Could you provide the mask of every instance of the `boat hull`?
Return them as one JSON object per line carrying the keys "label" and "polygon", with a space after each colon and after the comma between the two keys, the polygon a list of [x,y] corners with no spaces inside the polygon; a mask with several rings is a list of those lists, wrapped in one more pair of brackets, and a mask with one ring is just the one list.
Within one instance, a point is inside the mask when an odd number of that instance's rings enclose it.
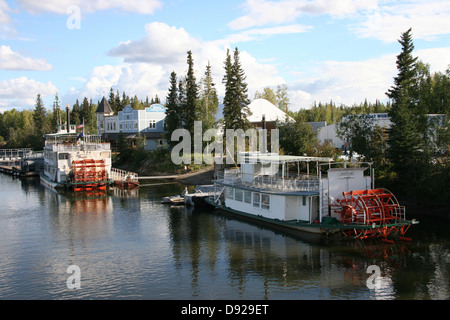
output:
{"label": "boat hull", "polygon": [[[223,205],[216,204],[208,198],[205,201],[216,208],[232,215],[256,222],[267,226],[272,227],[293,233],[298,232],[319,235],[334,236],[338,236],[339,239],[354,239],[377,238],[383,235],[383,231],[387,228],[400,229],[418,223],[417,221],[411,220],[413,221],[407,220],[400,223],[396,223],[381,225],[367,225],[342,223],[333,218],[323,218],[323,222],[319,223],[312,223],[300,221],[286,221],[268,218],[232,209]],[[399,240],[407,240],[407,238],[399,237]],[[391,241],[384,237],[382,241]]]}

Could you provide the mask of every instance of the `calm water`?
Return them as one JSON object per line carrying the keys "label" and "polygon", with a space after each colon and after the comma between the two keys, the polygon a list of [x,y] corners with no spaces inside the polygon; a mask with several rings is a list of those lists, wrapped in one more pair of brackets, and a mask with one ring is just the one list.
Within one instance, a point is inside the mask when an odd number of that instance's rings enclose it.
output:
{"label": "calm water", "polygon": [[[185,187],[180,185],[148,181],[136,191],[94,198],[59,195],[42,187],[37,179],[15,179],[0,173],[0,299],[257,299],[450,299],[450,250],[449,219],[419,219],[421,223],[409,232],[413,243],[390,245],[366,242],[325,243],[286,235],[254,224],[234,219],[207,209],[188,211],[184,208],[174,208],[160,203],[161,197],[178,193]],[[71,265],[79,266],[81,288],[70,290],[67,285],[68,278],[74,276],[66,270]],[[367,270],[370,265],[378,266],[379,273],[371,289],[366,285],[370,275]]]}

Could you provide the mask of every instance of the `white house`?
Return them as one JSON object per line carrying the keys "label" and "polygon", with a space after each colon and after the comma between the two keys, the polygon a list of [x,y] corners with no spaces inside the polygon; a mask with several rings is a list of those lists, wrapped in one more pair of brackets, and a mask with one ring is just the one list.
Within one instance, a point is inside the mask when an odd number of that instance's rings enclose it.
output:
{"label": "white house", "polygon": [[164,123],[166,108],[160,104],[154,104],[142,110],[135,110],[129,105],[115,115],[107,100],[103,98],[96,111],[97,119],[97,132],[102,135],[107,140],[117,140],[120,132],[124,134],[127,139],[134,140],[139,135],[146,138],[145,146],[145,150],[152,150],[161,145],[166,144],[163,137],[164,129]]}

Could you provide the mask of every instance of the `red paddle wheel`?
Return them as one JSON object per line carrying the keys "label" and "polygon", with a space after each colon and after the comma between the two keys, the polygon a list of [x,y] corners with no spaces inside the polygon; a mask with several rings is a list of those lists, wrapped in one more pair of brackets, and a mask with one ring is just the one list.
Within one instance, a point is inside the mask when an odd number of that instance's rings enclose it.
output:
{"label": "red paddle wheel", "polygon": [[78,160],[72,162],[72,169],[73,179],[72,183],[74,187],[74,191],[83,191],[102,190],[106,190],[107,176],[107,172],[104,160],[84,159],[86,160]]}
{"label": "red paddle wheel", "polygon": [[403,237],[410,225],[400,223],[405,220],[405,207],[400,205],[394,195],[389,190],[382,188],[378,189],[372,189],[353,191],[343,193],[343,199],[338,200],[340,207],[340,212],[342,219],[342,223],[348,224],[372,226],[370,228],[364,229],[359,228],[347,229],[344,232],[345,235],[359,239],[375,237],[380,237],[387,242],[393,242],[387,239],[394,231],[400,233],[400,239],[405,240],[411,239]]}

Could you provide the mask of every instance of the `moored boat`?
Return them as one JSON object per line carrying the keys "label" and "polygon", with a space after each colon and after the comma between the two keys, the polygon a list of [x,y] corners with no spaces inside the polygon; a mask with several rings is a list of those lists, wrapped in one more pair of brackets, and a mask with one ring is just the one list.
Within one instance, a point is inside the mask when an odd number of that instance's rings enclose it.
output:
{"label": "moored boat", "polygon": [[353,163],[333,162],[332,158],[280,155],[272,153],[255,153],[240,154],[240,167],[221,171],[214,183],[216,191],[206,201],[214,206],[247,218],[258,220],[267,224],[292,230],[324,234],[337,234],[354,239],[379,238],[390,243],[394,237],[404,240],[411,240],[404,235],[411,225],[419,222],[415,220],[407,220],[405,216],[405,207],[400,205],[394,195],[384,188],[375,188],[372,163]]}
{"label": "moored boat", "polygon": [[44,167],[40,175],[41,183],[45,186],[52,189],[67,189],[73,191],[81,191],[104,190],[113,182],[110,178],[111,168],[111,152],[109,143],[103,143],[100,135],[92,134],[85,134],[84,129],[78,134],[74,125],[70,125],[69,116],[69,108],[67,108],[67,120],[66,125],[59,125],[57,133],[45,134],[44,159]]}

